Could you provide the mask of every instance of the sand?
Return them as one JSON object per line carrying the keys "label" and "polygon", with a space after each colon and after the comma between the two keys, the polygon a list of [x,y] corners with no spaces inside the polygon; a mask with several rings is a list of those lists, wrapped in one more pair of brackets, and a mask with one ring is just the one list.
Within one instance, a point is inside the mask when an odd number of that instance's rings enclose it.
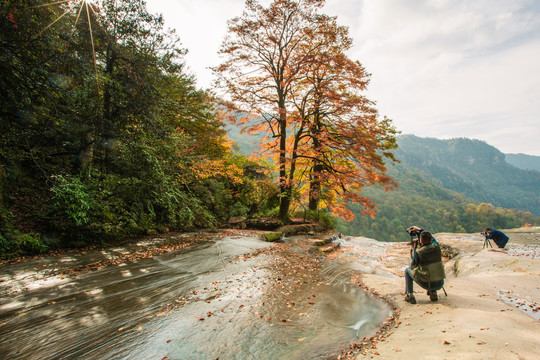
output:
{"label": "sand", "polygon": [[[374,244],[372,240],[366,240],[365,254],[374,261],[369,262],[370,271],[362,276],[361,282],[394,304],[398,316],[387,335],[373,345],[364,347],[363,352],[353,354],[355,358],[399,359],[540,359],[540,232],[514,230],[506,232],[511,238],[506,251],[491,248],[483,249],[484,238],[479,234],[435,234],[435,238],[441,243],[459,250],[459,255],[445,261],[447,277],[445,286],[448,296],[439,290],[439,301],[431,302],[425,291],[415,284],[415,296],[418,303],[414,305],[404,302],[404,282],[403,271],[410,263],[410,249],[408,243],[383,243],[386,249],[381,253],[381,243]],[[351,249],[342,248],[343,254]]]}

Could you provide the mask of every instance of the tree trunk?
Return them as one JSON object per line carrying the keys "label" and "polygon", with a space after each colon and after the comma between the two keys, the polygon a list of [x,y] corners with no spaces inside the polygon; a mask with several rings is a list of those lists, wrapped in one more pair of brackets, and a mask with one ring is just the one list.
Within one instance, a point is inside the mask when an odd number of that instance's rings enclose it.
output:
{"label": "tree trunk", "polygon": [[287,180],[286,157],[287,124],[287,116],[283,96],[280,96],[281,98],[279,102],[279,114],[280,118],[279,123],[280,148],[279,161],[279,172],[280,200],[279,219],[285,224],[289,223],[289,214],[288,214],[291,201],[291,187]]}
{"label": "tree trunk", "polygon": [[320,199],[320,189],[321,189],[319,173],[322,172],[322,166],[319,164],[315,164],[313,168],[313,172],[312,177],[310,182],[309,199],[309,203],[308,208],[314,211],[318,210],[318,207]]}

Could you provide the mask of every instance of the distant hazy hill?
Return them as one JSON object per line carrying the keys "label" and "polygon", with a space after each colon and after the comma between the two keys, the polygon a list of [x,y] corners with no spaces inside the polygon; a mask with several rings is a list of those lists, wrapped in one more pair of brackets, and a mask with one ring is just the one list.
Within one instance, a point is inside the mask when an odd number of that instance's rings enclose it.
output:
{"label": "distant hazy hill", "polygon": [[517,167],[521,169],[526,169],[535,170],[540,172],[540,156],[535,156],[523,154],[519,153],[520,154],[505,154],[505,158],[508,163]]}
{"label": "distant hazy hill", "polygon": [[500,207],[518,209],[531,212],[536,216],[540,216],[540,172],[529,170],[520,169],[506,162],[505,155],[494,147],[482,141],[463,138],[440,140],[432,138],[422,138],[411,135],[398,136],[399,147],[395,156],[402,161],[401,165],[411,170],[416,169],[423,172],[440,181],[442,187],[463,194],[467,197],[482,202],[488,202]]}

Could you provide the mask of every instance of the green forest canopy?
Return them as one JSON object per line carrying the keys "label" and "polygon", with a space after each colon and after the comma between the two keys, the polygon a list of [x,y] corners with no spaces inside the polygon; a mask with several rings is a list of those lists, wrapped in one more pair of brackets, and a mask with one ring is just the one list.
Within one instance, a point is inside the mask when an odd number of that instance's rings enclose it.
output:
{"label": "green forest canopy", "polygon": [[70,12],[67,4],[31,6],[42,2],[3,1],[0,6],[2,18],[10,20],[1,22],[0,67],[3,75],[0,79],[1,113],[0,150],[1,220],[0,247],[3,255],[43,252],[55,246],[82,245],[146,233],[147,229],[184,230],[196,227],[213,227],[233,216],[254,215],[273,199],[273,185],[243,157],[232,152],[221,121],[217,120],[212,98],[205,92],[196,88],[192,77],[185,74],[183,60],[186,50],[180,47],[178,36],[163,27],[163,18],[148,13],[143,2],[135,0],[121,1],[105,0],[100,8],[83,1]]}

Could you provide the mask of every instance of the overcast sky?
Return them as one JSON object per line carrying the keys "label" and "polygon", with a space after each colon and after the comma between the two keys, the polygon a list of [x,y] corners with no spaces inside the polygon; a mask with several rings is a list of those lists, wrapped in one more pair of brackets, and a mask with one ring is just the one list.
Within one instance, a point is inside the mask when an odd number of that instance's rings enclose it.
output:
{"label": "overcast sky", "polygon": [[[392,119],[396,128],[405,134],[441,138],[465,137],[483,140],[505,153],[523,153],[540,156],[540,0],[328,0],[323,13],[338,16],[338,22],[349,27],[355,45],[349,53],[350,58],[360,61],[372,75],[367,96],[376,102],[380,113]],[[207,67],[219,64],[218,51],[227,29],[227,20],[241,14],[244,7],[244,0],[146,0],[151,13],[162,13],[168,27],[175,28],[184,46],[189,52],[185,59],[190,72],[194,74],[200,87],[210,88],[213,74]]]}

